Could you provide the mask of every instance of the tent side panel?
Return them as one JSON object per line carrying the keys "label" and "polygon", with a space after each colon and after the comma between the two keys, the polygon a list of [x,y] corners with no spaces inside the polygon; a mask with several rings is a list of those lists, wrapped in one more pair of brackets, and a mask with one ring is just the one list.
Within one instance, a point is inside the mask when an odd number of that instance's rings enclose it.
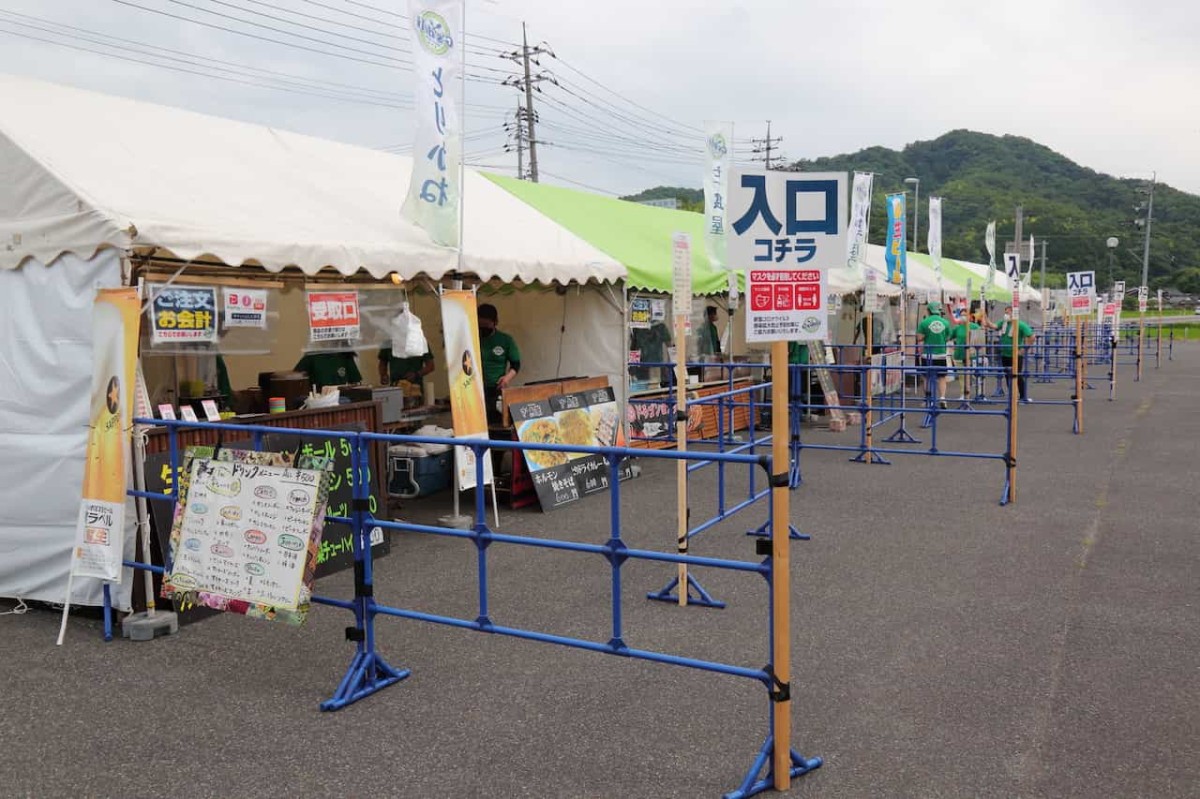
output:
{"label": "tent side panel", "polygon": [[[68,253],[48,266],[30,260],[16,270],[0,270],[0,429],[5,445],[0,465],[0,596],[62,602],[81,493],[93,363],[91,315],[96,288],[121,285],[121,258],[115,250],[103,250],[88,262]],[[75,580],[73,603],[91,605],[101,604],[101,584],[94,579]],[[135,516],[130,502],[127,510],[126,557],[132,555]],[[117,589],[116,604],[123,609],[129,607],[130,579]]]}

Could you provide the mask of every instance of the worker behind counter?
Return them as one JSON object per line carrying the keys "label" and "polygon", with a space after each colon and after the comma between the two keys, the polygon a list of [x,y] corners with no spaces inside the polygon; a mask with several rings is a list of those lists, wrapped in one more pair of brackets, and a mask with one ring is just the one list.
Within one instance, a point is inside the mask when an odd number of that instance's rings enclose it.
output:
{"label": "worker behind counter", "polygon": [[403,381],[420,385],[424,376],[434,371],[434,357],[428,348],[424,355],[400,358],[395,356],[391,346],[380,349],[378,361],[380,384],[394,386]]}
{"label": "worker behind counter", "polygon": [[343,351],[339,352],[307,352],[295,366],[295,371],[305,373],[313,384],[314,389],[320,390],[325,387],[361,384],[363,379],[358,367],[356,354],[352,351]]}
{"label": "worker behind counter", "polygon": [[498,330],[498,312],[494,305],[484,303],[479,306],[477,311],[486,409],[489,423],[495,425],[501,424],[503,418],[499,405],[502,390],[509,386],[521,368],[521,358],[516,342],[510,335]]}

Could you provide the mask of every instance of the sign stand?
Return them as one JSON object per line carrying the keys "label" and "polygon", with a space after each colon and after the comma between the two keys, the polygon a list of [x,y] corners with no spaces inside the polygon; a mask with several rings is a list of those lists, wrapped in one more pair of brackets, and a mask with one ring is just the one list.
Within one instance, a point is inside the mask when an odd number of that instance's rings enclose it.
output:
{"label": "sign stand", "polygon": [[905,375],[907,358],[907,287],[906,282],[901,291],[900,300],[900,332],[899,336],[901,356],[901,388],[899,420],[899,428],[884,441],[890,443],[920,443],[920,440],[911,435],[906,428],[907,384]]}
{"label": "sign stand", "polygon": [[1009,451],[1007,461],[1007,487],[1005,504],[1015,502],[1017,494],[1016,467],[1018,448],[1018,417],[1019,373],[1021,356],[1020,351],[1019,291],[1014,291],[1010,324],[1014,326],[1010,332],[1011,364],[1011,377],[1008,389],[1009,409]]}
{"label": "sign stand", "polygon": [[865,351],[867,359],[862,388],[863,394],[863,412],[862,417],[864,450],[860,454],[851,459],[852,462],[890,465],[889,461],[873,450],[872,408],[875,373],[873,361],[873,312],[869,307],[866,314]]}

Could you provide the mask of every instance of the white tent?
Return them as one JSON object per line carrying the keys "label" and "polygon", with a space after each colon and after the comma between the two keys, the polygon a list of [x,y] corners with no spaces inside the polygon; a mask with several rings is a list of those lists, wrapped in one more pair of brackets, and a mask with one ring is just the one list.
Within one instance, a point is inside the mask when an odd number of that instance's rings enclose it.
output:
{"label": "white tent", "polygon": [[[0,471],[0,595],[61,602],[81,490],[92,364],[91,311],[95,288],[128,282],[132,256],[153,256],[279,271],[295,266],[309,276],[328,268],[347,276],[363,270],[380,279],[395,271],[405,278],[424,274],[436,279],[459,266],[457,253],[437,246],[399,214],[412,164],[408,158],[223,119],[10,76],[0,76],[0,277],[0,430],[7,445]],[[610,309],[609,286],[627,275],[621,264],[478,174],[468,170],[465,191],[465,241],[461,270],[487,280],[578,284],[569,297],[573,315],[582,319],[579,302]],[[77,580],[72,602],[99,605],[101,588],[95,580]],[[114,597],[119,607],[129,607],[129,578]]]}

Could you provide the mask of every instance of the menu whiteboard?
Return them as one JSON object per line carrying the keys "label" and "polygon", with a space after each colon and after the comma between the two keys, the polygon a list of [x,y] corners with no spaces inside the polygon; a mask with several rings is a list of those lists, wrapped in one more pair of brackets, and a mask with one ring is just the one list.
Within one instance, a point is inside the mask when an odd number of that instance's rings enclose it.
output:
{"label": "menu whiteboard", "polygon": [[307,614],[324,519],[328,490],[327,459],[315,458],[300,462],[301,468],[291,465],[290,456],[275,453],[224,451],[219,459],[193,457],[184,472],[171,537],[172,566],[163,583],[163,596],[192,604],[258,617],[301,623]]}

